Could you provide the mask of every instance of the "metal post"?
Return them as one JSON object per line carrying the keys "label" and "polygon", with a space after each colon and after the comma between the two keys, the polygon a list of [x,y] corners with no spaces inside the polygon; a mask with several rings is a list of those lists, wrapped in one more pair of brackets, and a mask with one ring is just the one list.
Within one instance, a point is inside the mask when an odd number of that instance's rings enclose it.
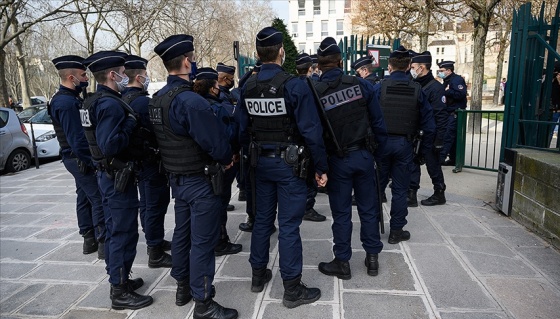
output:
{"label": "metal post", "polygon": [[39,169],[39,162],[37,150],[37,147],[35,139],[33,124],[34,123],[30,121],[30,126],[32,138],[33,155],[34,157],[35,165],[36,169]]}
{"label": "metal post", "polygon": [[464,109],[457,109],[457,125],[456,148],[456,159],[455,163],[456,163],[455,167],[452,172],[456,173],[461,172],[464,165],[465,159],[466,137],[467,113]]}

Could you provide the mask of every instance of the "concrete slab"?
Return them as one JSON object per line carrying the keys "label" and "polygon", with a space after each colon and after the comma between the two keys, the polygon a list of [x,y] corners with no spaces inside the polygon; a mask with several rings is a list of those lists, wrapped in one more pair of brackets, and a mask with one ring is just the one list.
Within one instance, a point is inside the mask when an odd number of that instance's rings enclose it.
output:
{"label": "concrete slab", "polygon": [[248,260],[250,255],[246,253],[239,254],[233,255],[228,256],[223,260],[221,269],[218,272],[218,276],[226,277],[245,278],[251,278],[252,274],[251,266]]}
{"label": "concrete slab", "polygon": [[111,311],[107,310],[107,311],[92,310],[86,309],[82,310],[81,308],[76,310],[72,310],[65,314],[61,319],[125,319],[129,315],[123,312]]}
{"label": "concrete slab", "polygon": [[545,241],[518,224],[511,227],[493,227],[492,230],[498,234],[502,238],[507,242],[510,247],[541,247],[543,248],[548,245]]}
{"label": "concrete slab", "polygon": [[464,237],[452,236],[451,239],[454,244],[458,246],[460,250],[466,251],[483,253],[485,254],[499,256],[512,257],[516,254],[512,251],[505,245],[496,239],[491,237],[477,237],[473,236],[469,237]]}
{"label": "concrete slab", "polygon": [[175,305],[175,291],[163,290],[156,290],[151,295],[154,300],[153,304],[150,306],[136,311],[134,318],[141,319],[165,318],[168,319],[179,319],[186,318],[186,315],[191,312],[194,305],[192,301],[181,307]]}
{"label": "concrete slab", "polygon": [[77,300],[87,292],[88,288],[86,285],[56,285],[50,287],[20,309],[17,313],[32,316],[59,316],[64,312]]}
{"label": "concrete slab", "polygon": [[41,260],[48,261],[60,261],[79,262],[83,262],[92,263],[96,261],[99,254],[95,253],[84,255],[83,252],[83,243],[69,243],[57,248],[55,251],[53,251],[46,256]]}
{"label": "concrete slab", "polygon": [[96,265],[91,265],[83,263],[73,264],[63,263],[65,264],[43,264],[23,278],[28,279],[35,279],[59,281],[70,281],[86,283],[87,282],[94,283],[98,283],[107,275],[104,266],[100,264]]}
{"label": "concrete slab", "polygon": [[95,288],[87,294],[87,296],[80,301],[77,305],[78,307],[91,308],[96,308],[109,310],[111,307],[111,302],[109,294],[110,292],[110,288],[109,284],[107,280],[103,280],[95,286]]}
{"label": "concrete slab", "polygon": [[47,288],[47,285],[43,284],[32,284],[27,286],[13,295],[7,299],[2,301],[2,305],[0,308],[1,314],[9,314],[22,305],[28,302],[41,292]]}
{"label": "concrete slab", "polygon": [[532,268],[519,258],[515,257],[513,258],[494,255],[489,255],[484,253],[468,252],[462,252],[467,258],[470,264],[482,275],[516,276],[529,277],[533,277],[537,275]]}
{"label": "concrete slab", "polygon": [[461,214],[458,212],[456,213],[443,215],[433,218],[434,222],[440,226],[442,230],[448,234],[452,235],[475,236],[485,235],[485,230],[477,225],[478,223],[474,220],[465,214]]}
{"label": "concrete slab", "polygon": [[20,240],[0,240],[0,258],[3,260],[10,260],[33,261],[38,259],[47,253],[55,248],[60,245],[57,243],[53,243],[39,242],[27,240],[26,241]]}
{"label": "concrete slab", "polygon": [[330,262],[334,257],[332,251],[332,242],[327,240],[302,240],[303,252],[303,266],[317,267],[320,262]]}
{"label": "concrete slab", "polygon": [[476,219],[490,227],[511,227],[520,226],[514,220],[494,210],[489,208],[475,207],[466,207],[466,210],[473,215]]}
{"label": "concrete slab", "polygon": [[[260,304],[260,295],[250,291],[250,281],[215,281],[216,291],[216,296],[214,300],[224,307],[236,309],[239,313],[239,319],[251,319],[258,309],[255,305]],[[235,301],[230,297],[236,295]]]}
{"label": "concrete slab", "polygon": [[74,228],[48,228],[50,229],[45,229],[41,232],[34,235],[33,238],[39,239],[50,240],[55,240],[60,241],[64,239],[70,235],[76,232],[78,232],[78,230]]}
{"label": "concrete slab", "polygon": [[45,213],[29,214],[20,213],[18,214],[14,214],[14,216],[12,216],[8,215],[9,218],[3,219],[1,221],[2,226],[23,226],[30,225],[43,218],[47,216],[49,214]]}
{"label": "concrete slab", "polygon": [[289,309],[282,305],[281,302],[269,302],[267,303],[263,303],[262,308],[265,309],[261,312],[263,313],[262,318],[271,319],[301,318],[312,319],[326,319],[335,318],[333,312],[333,305],[316,304],[318,303],[304,305],[293,309]]}
{"label": "concrete slab", "polygon": [[504,305],[515,318],[557,318],[560,313],[560,296],[557,290],[540,280],[529,279],[489,278],[486,283],[503,306]]}
{"label": "concrete slab", "polygon": [[440,312],[441,316],[441,319],[505,319],[509,317],[504,313],[503,312],[499,313],[493,313],[473,312]]}
{"label": "concrete slab", "polygon": [[41,231],[43,227],[23,227],[16,226],[12,227],[5,227],[0,234],[0,238],[3,239],[23,239],[28,237]]}
{"label": "concrete slab", "polygon": [[327,236],[332,233],[331,227],[332,223],[332,219],[328,217],[328,219],[322,222],[303,221],[300,227],[300,232],[301,236],[307,240],[318,239],[326,239],[332,236]]}
{"label": "concrete slab", "polygon": [[[25,286],[25,284],[18,282],[12,282],[2,281],[2,283],[0,286],[0,301],[1,301],[14,294],[21,288]],[[4,306],[0,306],[1,309]],[[1,266],[0,269],[1,271]]]}
{"label": "concrete slab", "polygon": [[[409,210],[409,214],[407,218],[408,224],[404,229],[411,231],[411,242],[420,243],[439,243],[443,242],[443,238],[439,232],[434,226],[427,216],[422,210],[417,213],[411,213]],[[392,248],[399,245],[388,245],[384,247],[394,249]],[[389,232],[389,228],[386,228],[387,235]]]}
{"label": "concrete slab", "polygon": [[342,295],[343,312],[344,318],[361,319],[386,318],[413,319],[426,318],[430,318],[429,312],[426,308],[422,299],[420,296],[391,295],[361,294],[350,292],[344,292]]}
{"label": "concrete slab", "polygon": [[0,277],[3,279],[17,279],[26,274],[38,265],[37,263],[23,263],[19,262],[15,263],[5,262],[0,262]]}
{"label": "concrete slab", "polygon": [[553,285],[556,285],[557,289],[560,289],[560,253],[553,248],[549,246],[550,247],[537,248],[539,247],[531,248],[527,248],[521,247],[516,250],[526,258],[534,265],[550,280]]}

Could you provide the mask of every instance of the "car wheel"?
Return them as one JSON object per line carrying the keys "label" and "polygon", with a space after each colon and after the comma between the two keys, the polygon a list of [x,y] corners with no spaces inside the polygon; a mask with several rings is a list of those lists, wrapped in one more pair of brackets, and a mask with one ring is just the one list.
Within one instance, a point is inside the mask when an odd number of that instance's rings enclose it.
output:
{"label": "car wheel", "polygon": [[31,158],[29,153],[24,150],[16,149],[9,156],[5,165],[5,169],[9,172],[18,172],[26,169],[30,167]]}

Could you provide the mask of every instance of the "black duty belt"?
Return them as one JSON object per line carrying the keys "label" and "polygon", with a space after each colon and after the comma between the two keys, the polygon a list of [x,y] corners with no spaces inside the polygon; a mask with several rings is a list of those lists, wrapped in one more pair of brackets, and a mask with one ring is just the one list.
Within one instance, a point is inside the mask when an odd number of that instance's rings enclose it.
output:
{"label": "black duty belt", "polygon": [[277,158],[275,157],[285,158],[285,153],[287,153],[283,150],[281,151],[271,150],[261,150],[259,156],[271,158]]}

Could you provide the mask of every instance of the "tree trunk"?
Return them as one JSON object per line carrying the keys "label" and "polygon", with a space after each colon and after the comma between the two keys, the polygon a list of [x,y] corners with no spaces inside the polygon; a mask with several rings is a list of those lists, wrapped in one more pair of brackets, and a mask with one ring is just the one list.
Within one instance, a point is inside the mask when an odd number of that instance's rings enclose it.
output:
{"label": "tree trunk", "polygon": [[429,29],[431,13],[427,10],[423,10],[424,17],[421,22],[420,41],[420,52],[422,52],[427,51],[428,43]]}
{"label": "tree trunk", "polygon": [[[26,108],[32,105],[31,104],[29,89],[29,83],[27,75],[27,71],[24,53],[23,52],[21,39],[18,35],[15,39],[16,59],[18,67],[18,71],[20,78],[21,83],[22,103],[22,107]],[[16,33],[18,32],[18,27],[17,22],[15,19],[12,23],[13,32]]]}
{"label": "tree trunk", "polygon": [[[494,104],[499,105],[500,103],[499,99],[500,97],[500,89],[501,81],[503,70],[503,63],[505,55],[505,51],[507,47],[505,41],[500,41],[500,47],[499,52],[497,58],[497,62],[496,81],[494,90],[493,99]],[[505,91],[501,93],[505,94]]]}
{"label": "tree trunk", "polygon": [[[473,76],[471,90],[471,97],[470,110],[482,110],[482,99],[484,75],[484,68],[486,40],[490,19],[490,14],[486,13],[481,13],[477,22],[475,19],[475,26],[473,34],[473,51],[474,55],[473,60]],[[478,115],[469,117],[469,121],[468,128],[474,128],[474,133],[480,133],[481,119],[480,113]]]}
{"label": "tree trunk", "polygon": [[[3,48],[1,49],[0,50],[0,101],[1,105],[8,107],[9,107],[9,96],[7,86],[8,88],[5,73],[5,71],[6,53]],[[14,100],[16,99],[14,96]]]}

